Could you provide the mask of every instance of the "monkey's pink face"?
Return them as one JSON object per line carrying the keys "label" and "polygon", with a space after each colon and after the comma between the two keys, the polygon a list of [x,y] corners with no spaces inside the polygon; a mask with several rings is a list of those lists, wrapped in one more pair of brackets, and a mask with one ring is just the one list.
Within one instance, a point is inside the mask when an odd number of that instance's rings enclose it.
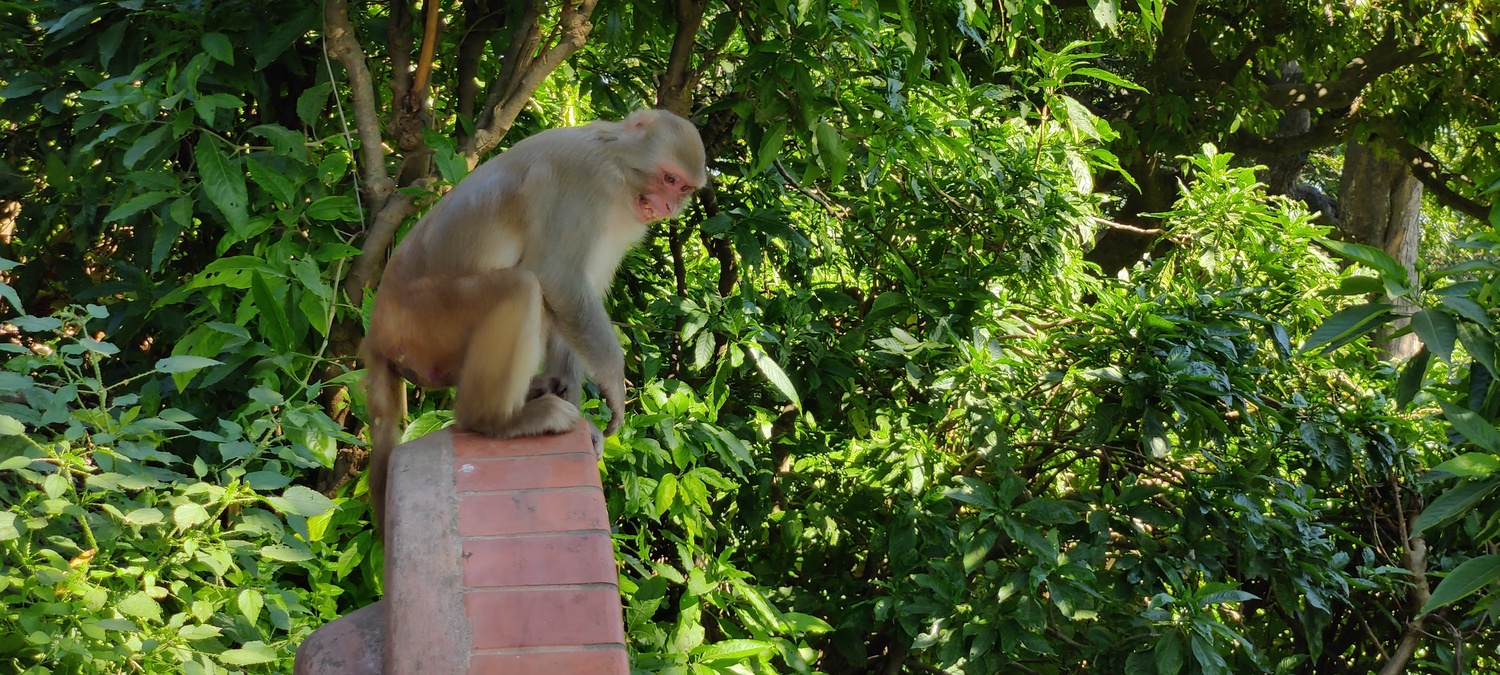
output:
{"label": "monkey's pink face", "polygon": [[688,173],[674,166],[663,165],[637,198],[634,211],[641,222],[647,223],[672,217],[678,214],[694,191],[699,187]]}

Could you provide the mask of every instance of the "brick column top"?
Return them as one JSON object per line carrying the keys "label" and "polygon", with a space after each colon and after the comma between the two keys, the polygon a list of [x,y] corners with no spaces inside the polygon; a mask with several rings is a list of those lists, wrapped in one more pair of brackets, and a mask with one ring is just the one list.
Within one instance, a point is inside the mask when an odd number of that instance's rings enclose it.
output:
{"label": "brick column top", "polygon": [[[599,473],[589,433],[582,427],[568,434],[503,440],[446,430],[397,446],[391,459],[386,557],[384,612],[360,610],[317,630],[298,651],[298,671],[347,674],[380,672],[338,667],[360,651],[383,651],[382,665],[386,674],[432,675],[436,673],[535,675],[566,673],[625,674],[629,673],[616,569]],[[367,625],[383,617],[383,631]],[[361,626],[347,625],[363,616]],[[327,662],[335,654],[341,664]]]}

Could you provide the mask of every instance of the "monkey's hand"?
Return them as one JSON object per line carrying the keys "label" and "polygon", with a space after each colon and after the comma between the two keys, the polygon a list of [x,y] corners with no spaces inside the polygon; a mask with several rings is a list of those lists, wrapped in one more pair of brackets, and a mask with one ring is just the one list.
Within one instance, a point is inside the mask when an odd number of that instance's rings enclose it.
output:
{"label": "monkey's hand", "polygon": [[599,384],[600,391],[612,413],[604,432],[604,436],[611,436],[618,432],[623,423],[624,411],[624,403],[626,387],[623,377],[609,382]]}

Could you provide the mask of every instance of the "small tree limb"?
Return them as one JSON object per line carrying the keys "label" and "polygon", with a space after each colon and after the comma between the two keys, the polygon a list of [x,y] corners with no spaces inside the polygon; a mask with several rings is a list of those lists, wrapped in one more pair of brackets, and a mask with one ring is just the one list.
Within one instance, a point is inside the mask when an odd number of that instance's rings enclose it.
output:
{"label": "small tree limb", "polygon": [[1379,137],[1382,143],[1399,154],[1407,165],[1409,171],[1444,205],[1472,217],[1481,222],[1487,222],[1492,207],[1466,197],[1450,187],[1449,183],[1466,183],[1465,179],[1445,171],[1438,160],[1427,151],[1409,142],[1392,121],[1381,120],[1371,124],[1373,134]]}
{"label": "small tree limb", "polygon": [[366,198],[371,212],[379,212],[397,187],[386,172],[384,147],[374,95],[373,80],[365,60],[365,56],[348,16],[347,0],[329,0],[325,3],[324,32],[328,55],[342,64],[350,80],[357,133],[360,141],[360,153]]}
{"label": "small tree limb", "polygon": [[1335,79],[1304,82],[1278,82],[1269,86],[1262,98],[1277,108],[1337,109],[1352,106],[1366,86],[1380,76],[1403,67],[1435,59],[1436,55],[1418,45],[1399,50],[1394,31],[1388,31],[1386,36],[1374,47],[1349,61]]}

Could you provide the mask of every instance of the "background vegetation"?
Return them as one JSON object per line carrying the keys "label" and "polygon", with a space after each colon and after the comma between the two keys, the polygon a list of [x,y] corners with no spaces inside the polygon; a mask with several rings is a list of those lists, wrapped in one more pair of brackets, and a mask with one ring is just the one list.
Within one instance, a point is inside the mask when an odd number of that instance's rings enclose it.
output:
{"label": "background vegetation", "polygon": [[[715,184],[683,219],[660,225],[624,265],[609,302],[629,359],[634,402],[603,463],[635,669],[662,673],[1211,673],[1472,672],[1499,669],[1500,406],[1494,316],[1500,297],[1497,15],[1484,2],[1395,2],[696,0],[424,3],[52,1],[0,2],[0,351],[0,672],[288,672],[296,646],[313,628],[379,598],[381,561],[363,498],[363,408],[354,353],[385,249],[477,161],[534,132],[656,105],[691,115],[704,134]],[[448,395],[414,395],[413,436],[447,424]]]}

